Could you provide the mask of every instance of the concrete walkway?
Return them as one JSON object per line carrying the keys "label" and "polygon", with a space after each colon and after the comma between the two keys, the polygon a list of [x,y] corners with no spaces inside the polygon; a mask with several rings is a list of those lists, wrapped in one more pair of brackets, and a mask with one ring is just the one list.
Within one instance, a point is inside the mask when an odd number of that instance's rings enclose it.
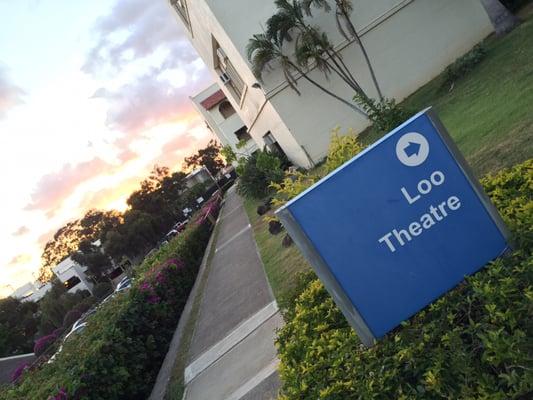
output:
{"label": "concrete walkway", "polygon": [[202,297],[200,310],[191,345],[188,365],[185,371],[186,388],[184,398],[188,400],[268,400],[276,398],[279,384],[276,370],[278,362],[274,345],[275,331],[283,322],[265,275],[262,264],[257,252],[252,230],[243,206],[242,200],[232,187],[227,193],[225,203],[220,215],[219,230],[206,287]]}

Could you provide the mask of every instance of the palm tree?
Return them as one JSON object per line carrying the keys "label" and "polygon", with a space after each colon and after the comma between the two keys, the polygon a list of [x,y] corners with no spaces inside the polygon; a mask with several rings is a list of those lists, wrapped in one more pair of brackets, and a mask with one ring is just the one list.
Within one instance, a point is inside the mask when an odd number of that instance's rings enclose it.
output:
{"label": "palm tree", "polygon": [[519,22],[518,18],[511,13],[500,1],[496,0],[481,0],[481,4],[485,9],[489,17],[497,35],[502,35],[510,31],[517,26]]}
{"label": "palm tree", "polygon": [[[329,90],[315,80],[310,77],[308,73],[296,62],[291,59],[283,50],[283,38],[287,39],[289,34],[290,29],[285,32],[278,31],[276,35],[265,33],[253,35],[247,46],[247,57],[252,67],[253,74],[262,82],[264,72],[269,69],[271,65],[275,63],[279,65],[288,84],[294,90],[300,95],[301,93],[297,87],[298,81],[295,74],[299,74],[304,79],[322,91],[366,117],[366,113],[352,103],[342,98]],[[325,65],[320,68],[327,68]]]}
{"label": "palm tree", "polygon": [[[383,101],[383,95],[374,70],[366,49],[350,17],[350,16],[353,11],[353,4],[351,0],[333,0],[335,4],[335,16],[337,27],[342,36],[347,40],[355,40],[361,49],[370,73],[380,101]],[[327,12],[331,12],[332,6],[328,3],[332,0],[301,0],[301,6],[308,16],[312,16],[312,7],[322,9]]]}

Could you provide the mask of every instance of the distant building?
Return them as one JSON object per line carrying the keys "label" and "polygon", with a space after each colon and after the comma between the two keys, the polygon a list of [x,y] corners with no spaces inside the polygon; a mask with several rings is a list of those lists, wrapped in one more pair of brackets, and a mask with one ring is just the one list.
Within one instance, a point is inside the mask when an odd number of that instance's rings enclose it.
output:
{"label": "distant building", "polygon": [[[179,24],[184,26],[190,40],[226,97],[247,128],[247,132],[259,146],[283,151],[295,165],[308,168],[325,157],[329,145],[331,130],[338,125],[360,132],[369,126],[369,121],[351,108],[327,95],[298,74],[294,74],[301,96],[290,88],[278,63],[270,62],[263,76],[263,82],[258,82],[247,59],[247,45],[252,35],[264,32],[267,19],[275,13],[275,1],[255,0],[168,0]],[[448,65],[492,32],[493,28],[486,12],[479,0],[360,0],[355,2],[351,19],[368,53],[384,96],[401,100],[438,75]],[[342,56],[344,62],[357,78],[360,86],[374,99],[378,96],[374,86],[360,46],[352,40],[346,40],[338,31],[334,12],[327,13],[317,10],[311,22],[326,32],[333,46]],[[307,74],[324,87],[349,102],[355,93],[345,85],[339,77],[331,75],[329,81],[314,65]],[[200,94],[208,98],[213,95],[208,92]],[[213,102],[223,98],[218,93]],[[206,109],[212,110],[210,101]]]}
{"label": "distant building", "polygon": [[[231,104],[224,93],[217,84],[213,84],[206,89],[191,98],[194,105],[197,110],[203,117],[208,127],[217,137],[223,146],[230,146],[237,156],[248,156],[258,149],[257,145],[248,132],[248,129]],[[243,146],[236,147],[240,142]]]}
{"label": "distant building", "polygon": [[191,188],[200,183],[203,183],[208,181],[212,181],[212,179],[208,170],[202,167],[195,170],[188,175],[185,179],[185,183],[186,187],[190,189]]}
{"label": "distant building", "polygon": [[87,271],[87,267],[80,265],[69,257],[51,269],[57,277],[65,286],[70,294],[79,291],[88,290],[92,294],[94,284],[90,282],[85,273]]}
{"label": "distant building", "polygon": [[50,290],[52,286],[51,283],[42,284],[38,282],[33,283],[29,282],[14,291],[11,296],[23,302],[28,301],[37,302],[43,298],[46,293]]}

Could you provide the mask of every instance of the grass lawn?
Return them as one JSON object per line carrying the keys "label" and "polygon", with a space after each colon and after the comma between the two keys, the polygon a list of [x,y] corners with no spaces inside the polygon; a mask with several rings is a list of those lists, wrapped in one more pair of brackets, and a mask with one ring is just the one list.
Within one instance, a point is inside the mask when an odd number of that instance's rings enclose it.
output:
{"label": "grass lawn", "polygon": [[[434,107],[478,176],[510,166],[533,157],[533,19],[530,12],[528,19],[520,26],[504,38],[489,37],[485,42],[488,51],[485,59],[471,72],[456,83],[451,91],[441,89],[443,77],[439,76],[406,99],[402,104],[409,109],[420,110],[430,106]],[[299,272],[309,271],[309,266],[295,245],[285,250],[281,244],[284,234],[273,236],[268,232],[268,224],[255,212],[260,201],[247,199],[244,204],[253,227],[256,241],[271,285],[277,300],[281,304],[293,295],[298,284],[296,277]],[[361,140],[366,143],[372,143],[381,136],[369,129],[361,135]]]}
{"label": "grass lawn", "polygon": [[[478,176],[509,166],[533,157],[533,20],[531,16],[524,23],[508,35],[502,38],[489,37],[485,42],[488,52],[486,58],[472,71],[462,79],[456,82],[452,90],[440,90],[443,79],[441,75],[420,89],[401,104],[408,109],[418,111],[430,106],[434,107],[445,125]],[[371,143],[381,136],[370,130],[360,137],[366,143]]]}
{"label": "grass lawn", "polygon": [[297,285],[296,275],[301,272],[309,271],[309,267],[306,261],[298,249],[294,245],[288,248],[283,248],[281,242],[286,232],[283,232],[275,237],[268,232],[268,223],[263,218],[256,213],[257,206],[262,202],[258,200],[245,199],[244,205],[254,231],[255,238],[266,272],[267,276],[277,300],[281,307],[288,298],[290,298]]}

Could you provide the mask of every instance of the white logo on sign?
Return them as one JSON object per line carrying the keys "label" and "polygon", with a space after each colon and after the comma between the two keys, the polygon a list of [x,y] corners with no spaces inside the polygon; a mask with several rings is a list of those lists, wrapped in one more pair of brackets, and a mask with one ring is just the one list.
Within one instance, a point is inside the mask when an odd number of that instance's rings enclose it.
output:
{"label": "white logo on sign", "polygon": [[421,165],[427,158],[429,154],[429,144],[426,138],[419,133],[412,132],[403,135],[398,141],[396,148],[396,153],[400,162],[409,167],[413,167]]}

